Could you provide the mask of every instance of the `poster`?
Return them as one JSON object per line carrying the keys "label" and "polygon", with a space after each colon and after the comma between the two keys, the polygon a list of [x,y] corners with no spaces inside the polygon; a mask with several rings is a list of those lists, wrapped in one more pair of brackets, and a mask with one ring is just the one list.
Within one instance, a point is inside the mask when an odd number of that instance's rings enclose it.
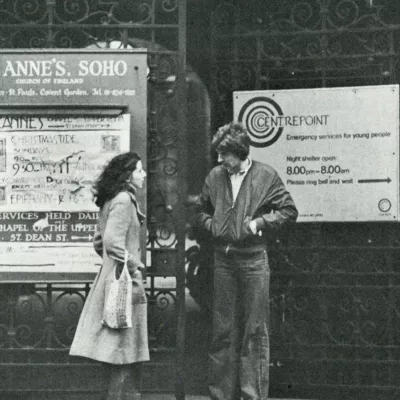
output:
{"label": "poster", "polygon": [[105,164],[114,156],[129,149],[129,138],[130,116],[127,114],[116,117],[85,117],[81,118],[71,117],[0,117],[0,211],[51,210],[85,211],[96,210],[92,197],[91,187]]}
{"label": "poster", "polygon": [[234,92],[234,118],[245,125],[251,137],[251,158],[269,164],[276,169],[293,197],[299,211],[299,222],[324,221],[397,221],[399,216],[399,93],[398,85],[381,86],[240,92]]}
{"label": "poster", "polygon": [[130,115],[124,114],[116,117],[0,117],[0,196],[0,272],[16,270],[20,273],[27,272],[69,273],[96,272],[101,261],[93,249],[92,241],[96,228],[98,209],[93,200],[92,186],[108,161],[121,152],[129,151],[130,123]]}

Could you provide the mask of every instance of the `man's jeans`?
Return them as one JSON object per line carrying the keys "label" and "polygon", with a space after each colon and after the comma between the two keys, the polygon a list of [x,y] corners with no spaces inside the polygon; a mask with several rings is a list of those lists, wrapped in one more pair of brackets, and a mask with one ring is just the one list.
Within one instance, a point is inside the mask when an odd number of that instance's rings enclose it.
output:
{"label": "man's jeans", "polygon": [[215,252],[214,291],[213,334],[210,353],[211,371],[210,395],[212,400],[266,400],[268,396],[269,372],[269,341],[267,324],[269,320],[269,287],[270,273],[266,251],[246,254],[236,252],[231,250],[227,253]]}

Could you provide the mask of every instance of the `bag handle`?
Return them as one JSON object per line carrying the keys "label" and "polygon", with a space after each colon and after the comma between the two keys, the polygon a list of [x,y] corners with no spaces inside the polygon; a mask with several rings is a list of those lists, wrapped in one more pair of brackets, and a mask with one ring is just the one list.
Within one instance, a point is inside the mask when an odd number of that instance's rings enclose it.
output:
{"label": "bag handle", "polygon": [[123,267],[120,277],[124,274],[125,279],[130,280],[131,280],[131,276],[130,276],[127,264],[129,258],[129,254],[127,250],[125,250],[124,266]]}
{"label": "bag handle", "polygon": [[125,250],[124,263],[124,264],[119,277],[117,279],[116,273],[117,275],[117,265],[115,266],[114,271],[114,280],[116,281],[120,280],[123,275],[124,275],[124,280],[131,280],[131,276],[130,276],[127,264],[129,258],[129,254],[127,250]]}

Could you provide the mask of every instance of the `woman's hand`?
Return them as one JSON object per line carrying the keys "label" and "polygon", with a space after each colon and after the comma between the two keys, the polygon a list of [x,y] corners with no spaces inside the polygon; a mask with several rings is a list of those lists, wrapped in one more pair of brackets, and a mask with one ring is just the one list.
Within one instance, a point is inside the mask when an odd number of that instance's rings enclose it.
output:
{"label": "woman's hand", "polygon": [[140,260],[129,255],[127,261],[127,266],[129,271],[131,275],[135,273],[137,270],[144,269],[145,267],[143,263]]}

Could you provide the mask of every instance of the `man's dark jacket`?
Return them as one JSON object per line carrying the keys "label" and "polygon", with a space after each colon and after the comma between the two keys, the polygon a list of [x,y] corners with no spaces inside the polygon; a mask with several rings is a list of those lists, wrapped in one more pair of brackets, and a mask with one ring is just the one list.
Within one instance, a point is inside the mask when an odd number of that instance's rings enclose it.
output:
{"label": "man's dark jacket", "polygon": [[244,178],[235,202],[233,202],[232,187],[227,169],[221,165],[213,168],[207,177],[198,204],[197,222],[207,230],[211,231],[217,243],[224,246],[230,244],[241,247],[248,247],[266,245],[265,237],[253,234],[249,226],[250,221],[256,220],[257,230],[266,231],[279,229],[284,223],[297,221],[298,212],[291,196],[286,189],[277,172],[269,165],[256,161],[252,161],[252,165]]}

